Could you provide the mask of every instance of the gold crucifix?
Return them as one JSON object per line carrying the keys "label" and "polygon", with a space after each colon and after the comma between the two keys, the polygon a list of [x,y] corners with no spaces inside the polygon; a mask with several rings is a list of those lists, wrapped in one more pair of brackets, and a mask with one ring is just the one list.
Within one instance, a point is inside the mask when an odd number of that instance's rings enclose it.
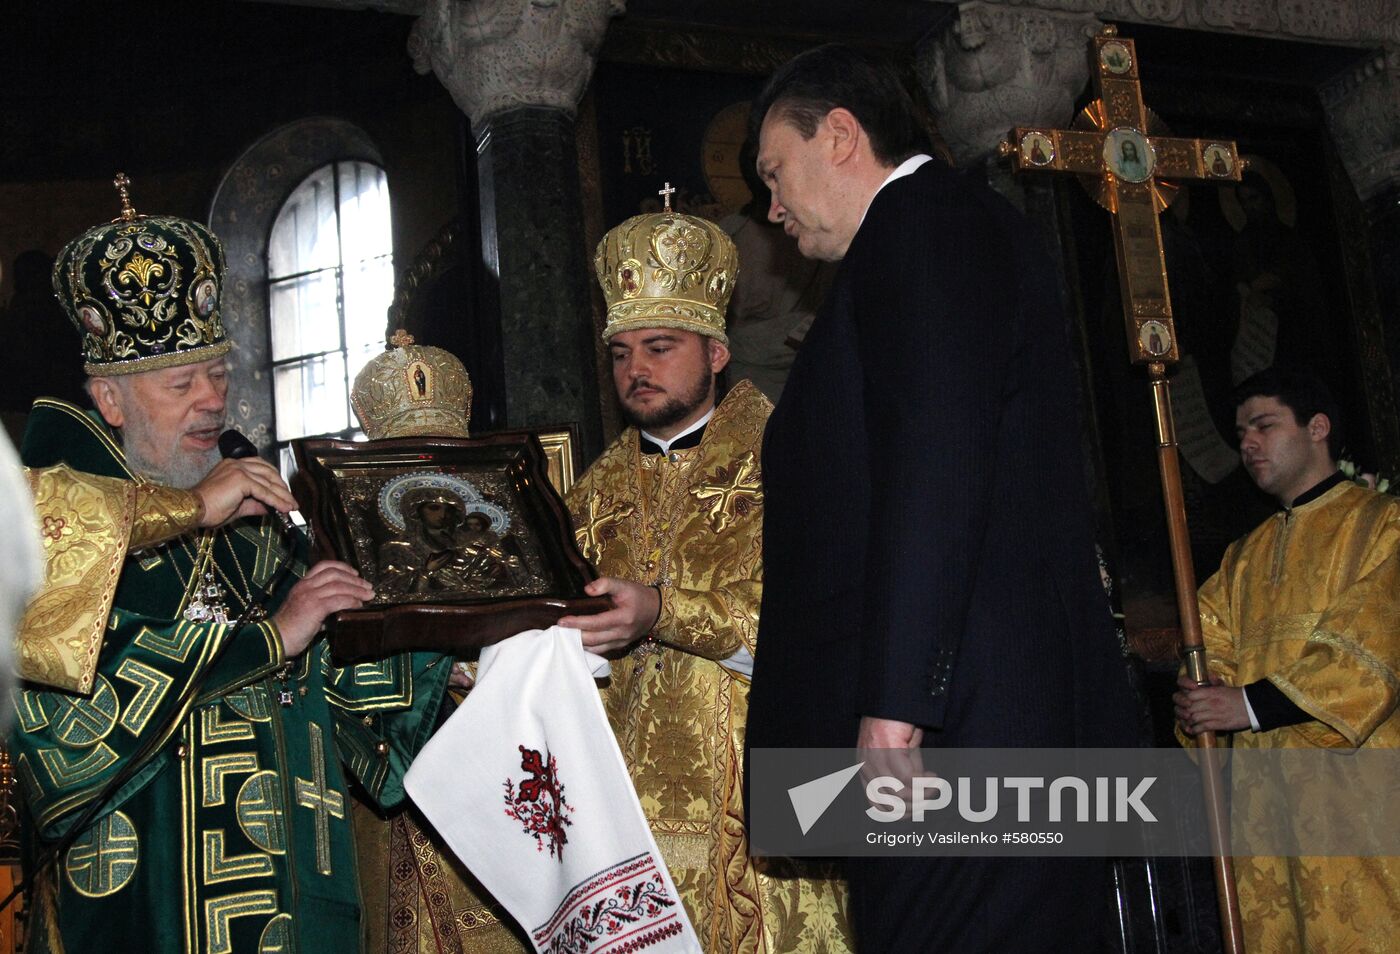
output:
{"label": "gold crucifix", "polygon": [[[1244,164],[1233,141],[1174,138],[1143,102],[1135,46],[1108,24],[1092,41],[1094,100],[1080,113],[1073,130],[1018,126],[1000,147],[1000,155],[1011,157],[1016,172],[1043,171],[1078,174],[1097,202],[1112,214],[1130,361],[1147,365],[1152,382],[1160,475],[1168,525],[1183,649],[1188,674],[1202,686],[1208,679],[1166,366],[1179,359],[1158,216],[1176,196],[1177,186],[1163,179],[1239,182]],[[1243,954],[1243,937],[1232,860],[1229,855],[1228,816],[1213,731],[1199,734],[1203,786],[1224,945],[1227,954]]]}
{"label": "gold crucifix", "polygon": [[1041,171],[1077,174],[1096,201],[1113,214],[1115,241],[1130,359],[1134,364],[1173,363],[1180,358],[1175,335],[1158,214],[1170,205],[1178,190],[1175,184],[1163,180],[1238,182],[1246,164],[1232,140],[1174,138],[1142,99],[1138,61],[1133,41],[1119,37],[1110,24],[1092,40],[1095,100],[1082,110],[1071,129],[1018,126],[1000,147],[1001,155],[1011,157],[1016,172]]}

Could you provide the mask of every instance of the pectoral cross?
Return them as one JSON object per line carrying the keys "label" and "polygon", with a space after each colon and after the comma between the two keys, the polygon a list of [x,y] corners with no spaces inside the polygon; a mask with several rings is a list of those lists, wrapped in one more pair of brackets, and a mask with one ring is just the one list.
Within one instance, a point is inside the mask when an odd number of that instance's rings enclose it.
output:
{"label": "pectoral cross", "polygon": [[[1001,155],[1011,157],[1016,172],[1046,171],[1077,174],[1095,200],[1112,214],[1121,292],[1131,363],[1147,365],[1152,382],[1160,473],[1167,519],[1187,672],[1202,686],[1208,680],[1166,367],[1179,360],[1158,214],[1170,204],[1178,188],[1165,179],[1238,183],[1245,164],[1233,141],[1174,138],[1143,102],[1136,46],[1109,25],[1091,40],[1092,74],[1096,99],[1081,112],[1072,129],[1017,127],[1000,147]],[[1224,947],[1229,954],[1243,954],[1243,936],[1229,844],[1227,815],[1213,732],[1199,734],[1202,775]]]}
{"label": "pectoral cross", "polygon": [[211,569],[204,569],[183,614],[187,621],[196,623],[213,622],[226,626],[229,621],[224,594]]}

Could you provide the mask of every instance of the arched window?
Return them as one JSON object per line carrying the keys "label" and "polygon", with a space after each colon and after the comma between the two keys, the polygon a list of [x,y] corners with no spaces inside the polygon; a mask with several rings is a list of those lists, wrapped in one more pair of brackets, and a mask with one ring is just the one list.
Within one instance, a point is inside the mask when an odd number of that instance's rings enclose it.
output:
{"label": "arched window", "polygon": [[357,424],[349,405],[349,386],[365,363],[383,347],[387,309],[393,299],[394,277],[389,194],[384,169],[365,161],[342,161],[317,168],[298,185],[277,213],[269,238],[267,257],[269,330],[276,442],[285,472],[290,469],[288,442],[302,436],[358,436]]}

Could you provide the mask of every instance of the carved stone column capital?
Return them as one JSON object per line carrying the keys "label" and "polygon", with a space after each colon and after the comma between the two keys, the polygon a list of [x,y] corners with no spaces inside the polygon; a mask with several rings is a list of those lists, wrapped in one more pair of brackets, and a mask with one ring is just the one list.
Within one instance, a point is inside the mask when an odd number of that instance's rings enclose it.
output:
{"label": "carved stone column capital", "polygon": [[1392,48],[1379,53],[1361,67],[1335,80],[1322,90],[1322,98],[1340,158],[1360,198],[1365,201],[1400,183],[1400,48]]}
{"label": "carved stone column capital", "polygon": [[572,116],[589,80],[609,19],[625,11],[625,0],[426,0],[423,12],[411,31],[408,47],[418,73],[434,72],[476,128],[495,114],[522,107],[554,108]]}
{"label": "carved stone column capital", "polygon": [[962,4],[948,31],[921,46],[916,65],[942,135],[959,166],[976,161],[989,155],[1014,125],[1066,125],[1072,117],[1074,101],[1088,83],[1088,39],[1102,27],[1092,13],[1061,13],[975,2]]}

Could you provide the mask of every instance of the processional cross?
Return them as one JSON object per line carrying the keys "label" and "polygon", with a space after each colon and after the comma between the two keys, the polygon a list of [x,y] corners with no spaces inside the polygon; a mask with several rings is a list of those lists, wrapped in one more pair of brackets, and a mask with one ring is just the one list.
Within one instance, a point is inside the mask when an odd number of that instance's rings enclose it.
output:
{"label": "processional cross", "polygon": [[[1179,360],[1158,214],[1170,204],[1178,190],[1170,180],[1239,182],[1245,163],[1233,141],[1175,138],[1143,102],[1135,46],[1110,24],[1092,39],[1092,75],[1096,99],[1081,112],[1072,129],[1016,127],[999,149],[1017,172],[1056,172],[1077,174],[1095,200],[1112,214],[1119,276],[1130,362],[1147,366],[1152,385],[1158,443],[1158,461],[1167,516],[1184,652],[1190,676],[1203,686],[1208,680],[1166,367]],[[1213,731],[1197,736],[1202,750],[1202,774],[1224,938],[1228,954],[1243,954],[1243,940],[1228,836],[1227,817]]]}

